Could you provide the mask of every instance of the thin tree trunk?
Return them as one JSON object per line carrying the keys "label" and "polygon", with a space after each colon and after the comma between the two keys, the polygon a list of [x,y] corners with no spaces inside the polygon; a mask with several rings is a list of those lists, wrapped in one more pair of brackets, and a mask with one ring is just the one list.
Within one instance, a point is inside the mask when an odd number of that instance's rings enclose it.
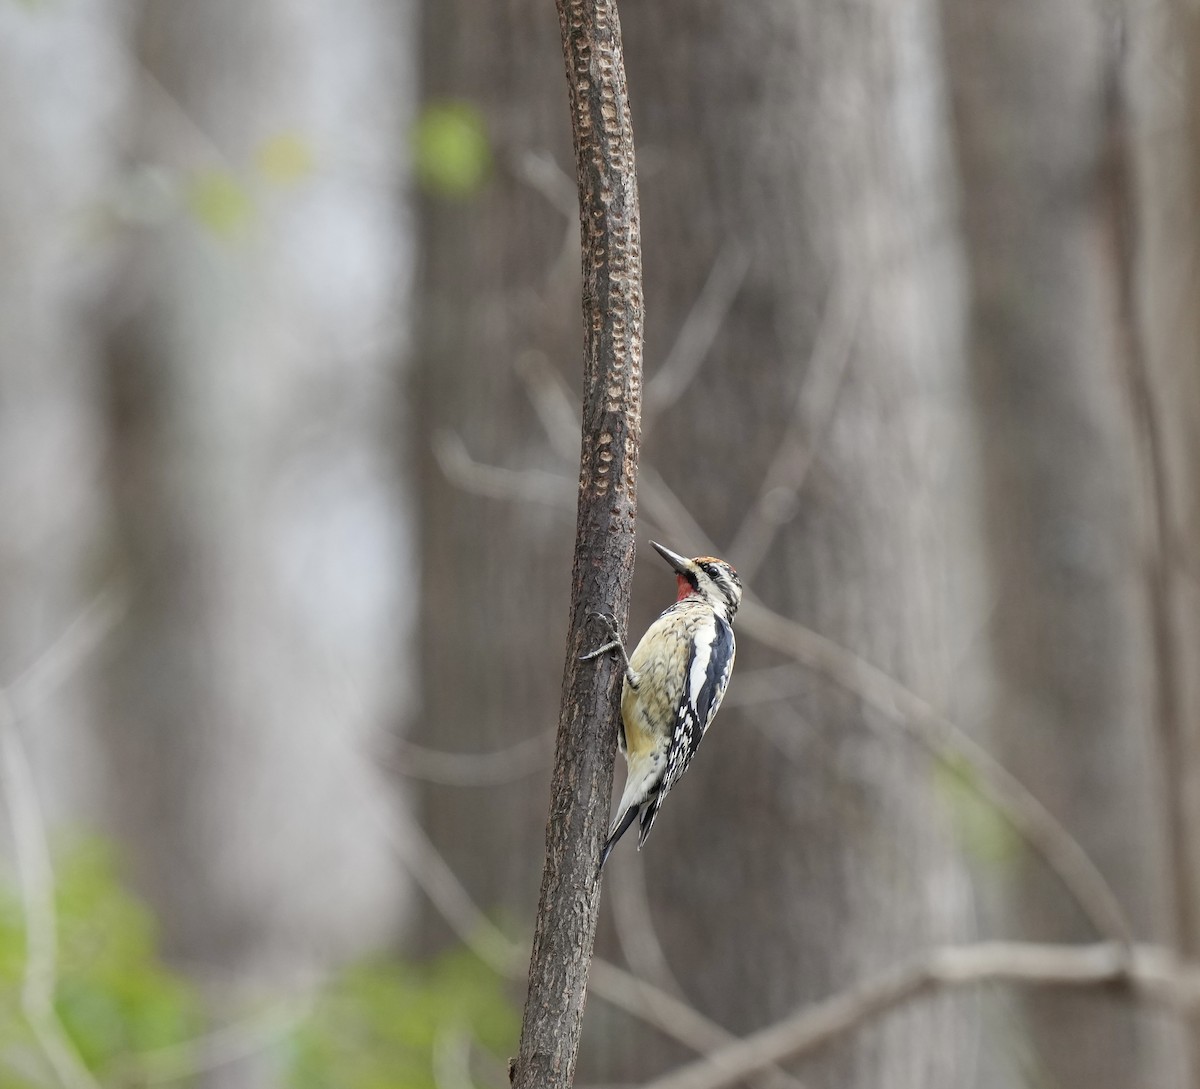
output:
{"label": "thin tree trunk", "polygon": [[633,571],[642,378],[642,308],[640,231],[632,133],[617,10],[613,0],[558,0],[578,177],[583,271],[584,361],[583,424],[577,530],[572,580],[571,615],[547,837],[547,852],[535,931],[519,1055],[512,1080],[515,1089],[550,1089],[572,1085],[599,905],[599,848],[607,827],[623,666],[618,659],[579,660],[598,627],[589,623],[589,610],[610,611],[624,626]]}

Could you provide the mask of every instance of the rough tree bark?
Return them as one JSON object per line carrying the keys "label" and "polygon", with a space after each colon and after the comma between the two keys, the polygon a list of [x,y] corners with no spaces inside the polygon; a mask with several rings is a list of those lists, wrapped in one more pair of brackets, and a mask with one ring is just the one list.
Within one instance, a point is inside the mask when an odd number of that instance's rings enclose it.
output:
{"label": "rough tree bark", "polygon": [[544,1089],[572,1084],[599,905],[599,850],[609,811],[622,668],[610,657],[581,663],[580,656],[597,633],[588,612],[609,609],[622,619],[627,616],[634,559],[637,461],[640,433],[643,313],[638,203],[632,135],[616,5],[610,0],[558,0],[577,168],[582,250],[584,333],[584,395],[578,507],[570,622],[543,875],[519,1054],[513,1076],[515,1089]]}

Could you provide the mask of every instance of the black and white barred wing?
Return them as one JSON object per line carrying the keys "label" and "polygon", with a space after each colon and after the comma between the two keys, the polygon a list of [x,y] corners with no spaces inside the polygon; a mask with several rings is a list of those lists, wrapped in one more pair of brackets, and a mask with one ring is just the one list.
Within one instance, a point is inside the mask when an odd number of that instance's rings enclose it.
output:
{"label": "black and white barred wing", "polygon": [[687,769],[719,708],[731,676],[735,654],[735,642],[731,625],[714,613],[696,632],[690,652],[686,682],[677,711],[676,727],[666,755],[666,769],[658,789],[643,812],[640,827],[639,843],[645,842],[661,804],[671,789]]}

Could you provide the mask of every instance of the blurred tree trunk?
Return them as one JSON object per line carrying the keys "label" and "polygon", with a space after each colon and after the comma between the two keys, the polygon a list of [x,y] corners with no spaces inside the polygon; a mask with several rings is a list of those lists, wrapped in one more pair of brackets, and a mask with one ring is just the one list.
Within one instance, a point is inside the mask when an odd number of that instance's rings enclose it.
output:
{"label": "blurred tree trunk", "polygon": [[[10,165],[0,177],[0,512],[0,684],[8,685],[60,636],[87,602],[104,589],[105,570],[98,554],[104,511],[102,396],[95,378],[97,311],[111,269],[112,239],[96,228],[102,202],[113,189],[118,162],[108,140],[128,103],[129,83],[123,55],[126,27],[108,0],[91,0],[67,6],[0,4],[0,144]],[[94,817],[97,757],[86,676],[73,676],[70,683],[33,707],[21,707],[43,802],[52,823]],[[0,852],[7,854],[11,840],[0,834]]]}
{"label": "blurred tree trunk", "polygon": [[[962,307],[935,7],[925,3],[700,5],[657,4],[626,29],[637,138],[644,154],[643,215],[647,272],[649,383],[724,249],[740,248],[748,259],[746,279],[703,367],[678,404],[646,432],[646,455],[713,539],[730,546],[751,590],[773,607],[851,649],[935,701],[946,700],[962,618],[950,608],[974,520],[959,474],[969,475],[970,450],[958,430],[966,403],[961,366]],[[954,838],[927,759],[887,722],[866,720],[857,699],[809,677],[798,699],[725,712],[642,856],[615,859],[614,884],[625,866],[645,865],[650,907],[671,970],[704,1012],[737,1031],[749,1031],[922,945],[966,935],[970,901]],[[963,1085],[969,1039],[951,1004],[938,1002],[893,1017],[800,1071],[810,1085]],[[797,499],[772,513],[783,525],[759,564],[746,519],[782,442],[795,426],[816,459]],[[733,689],[772,662],[743,631]],[[813,404],[819,387],[836,387],[840,341],[846,370],[827,430]],[[624,1081],[635,1069],[611,1055],[609,1078]]]}
{"label": "blurred tree trunk", "polygon": [[[134,154],[161,198],[144,211],[151,223],[132,237],[108,349],[115,539],[133,604],[107,688],[105,739],[116,823],[135,844],[141,879],[162,915],[170,952],[215,974],[275,982],[386,941],[397,924],[399,867],[388,841],[389,793],[372,762],[383,750],[377,739],[411,677],[395,668],[414,617],[405,611],[408,543],[397,510],[389,441],[397,330],[388,325],[405,248],[391,190],[397,176],[392,152],[404,90],[401,28],[388,4],[214,3],[146,5],[139,32],[142,64]],[[220,1085],[262,1084],[251,1064],[212,1076]]]}
{"label": "blurred tree trunk", "polygon": [[[1116,22],[1093,4],[1063,0],[998,6],[983,1],[944,4],[973,287],[972,366],[986,463],[987,535],[996,603],[990,633],[996,673],[986,727],[998,754],[1073,831],[1120,895],[1139,938],[1171,941],[1176,928],[1172,862],[1163,849],[1170,817],[1159,791],[1173,764],[1161,764],[1159,651],[1155,638],[1153,517],[1138,488],[1147,479],[1138,390],[1142,361],[1131,282],[1133,207]],[[1038,994],[1025,1002],[1035,1053],[1035,1078],[1067,1089],[1179,1084],[1180,1051],[1161,1023],[1112,997]],[[1010,889],[1009,929],[1025,938],[1059,941],[1092,937],[1079,912],[1044,868],[1027,860]]]}
{"label": "blurred tree trunk", "polygon": [[[795,515],[751,584],[759,594],[937,699],[946,694],[952,663],[951,552],[970,533],[971,511],[950,483],[967,463],[952,421],[963,409],[960,297],[934,11],[930,3],[841,6],[691,3],[625,6],[622,15],[643,190],[649,373],[667,352],[715,263],[740,250],[750,259],[744,286],[696,380],[650,435],[649,457],[717,541],[731,542],[790,422],[823,313],[840,286],[860,301],[847,380],[832,429],[819,441],[818,462]],[[957,851],[926,760],[885,723],[866,724],[854,698],[809,680],[797,705],[751,717],[724,711],[703,755],[676,791],[644,854],[619,849],[607,878],[615,890],[644,859],[651,903],[668,962],[688,998],[731,1029],[751,1029],[924,943],[964,936],[969,903]],[[465,96],[486,117],[499,160],[491,185],[466,204],[428,202],[419,289],[422,441],[433,446],[444,426],[456,430],[479,461],[564,472],[568,504],[574,467],[550,456],[513,369],[523,352],[543,353],[574,376],[579,345],[574,253],[560,265],[562,236],[576,229],[525,177],[531,151],[568,165],[566,98],[551,19],[535,8],[462,1],[426,5],[424,94]],[[553,721],[569,567],[570,507],[473,496],[445,480],[428,452],[423,477],[424,713],[415,736],[442,749],[490,750],[547,729]],[[432,787],[423,808],[432,835],[484,905],[531,917],[545,801],[542,777],[474,793]],[[964,1038],[950,1006],[937,1001],[898,1015],[803,1073],[816,1085],[962,1085]],[[580,1080],[640,1079],[681,1055],[656,1039],[626,1031],[595,1001],[589,1007]],[[644,550],[632,634],[671,597],[670,575]],[[739,673],[767,663],[743,635]],[[672,548],[694,551],[700,542],[669,539]],[[572,201],[569,178],[552,184]]]}
{"label": "blurred tree trunk", "polygon": [[[1143,475],[1150,523],[1146,576],[1151,598],[1157,662],[1157,708],[1162,737],[1170,862],[1175,883],[1175,920],[1180,948],[1191,957],[1200,957],[1200,676],[1194,666],[1200,659],[1200,566],[1196,542],[1200,540],[1200,293],[1200,43],[1200,18],[1191,4],[1168,4],[1157,19],[1147,19],[1140,5],[1128,4],[1129,44],[1128,95],[1131,117],[1130,152],[1136,185],[1132,212],[1139,229],[1134,264],[1139,352],[1132,364]],[[1193,1035],[1193,1064],[1199,1053]]]}
{"label": "blurred tree trunk", "polygon": [[[511,918],[532,921],[542,860],[549,776],[566,629],[574,525],[575,471],[549,445],[520,374],[538,368],[560,371],[578,389],[582,372],[577,220],[568,109],[554,5],[499,5],[483,0],[425,3],[419,55],[425,60],[420,87],[426,118],[438,118],[452,100],[485,126],[490,142],[491,171],[476,190],[456,196],[426,190],[422,211],[417,306],[416,462],[420,467],[422,706],[409,735],[414,742],[440,750],[465,753],[491,752],[545,735],[544,760],[518,765],[514,777],[486,786],[433,786],[423,792],[422,824],[478,902]],[[470,458],[516,470],[560,474],[562,487],[549,483],[520,501],[504,490],[489,497],[448,479],[433,453],[448,441],[461,442]],[[441,922],[429,917],[426,932],[441,932]]]}

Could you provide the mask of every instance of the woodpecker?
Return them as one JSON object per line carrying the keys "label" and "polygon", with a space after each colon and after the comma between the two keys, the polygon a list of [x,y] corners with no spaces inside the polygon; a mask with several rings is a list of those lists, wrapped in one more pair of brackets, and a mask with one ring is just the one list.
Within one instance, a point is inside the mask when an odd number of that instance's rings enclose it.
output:
{"label": "woodpecker", "polygon": [[665,797],[687,769],[724,696],[734,664],[735,644],[732,624],[742,596],[741,581],[731,564],[713,557],[685,558],[654,542],[650,543],[676,572],[678,599],[650,626],[630,657],[626,652],[611,615],[594,613],[608,628],[609,641],[582,657],[586,660],[615,649],[625,661],[618,746],[627,761],[627,782],[600,859],[601,870],[615,844],[640,815],[639,850],[646,840]]}

